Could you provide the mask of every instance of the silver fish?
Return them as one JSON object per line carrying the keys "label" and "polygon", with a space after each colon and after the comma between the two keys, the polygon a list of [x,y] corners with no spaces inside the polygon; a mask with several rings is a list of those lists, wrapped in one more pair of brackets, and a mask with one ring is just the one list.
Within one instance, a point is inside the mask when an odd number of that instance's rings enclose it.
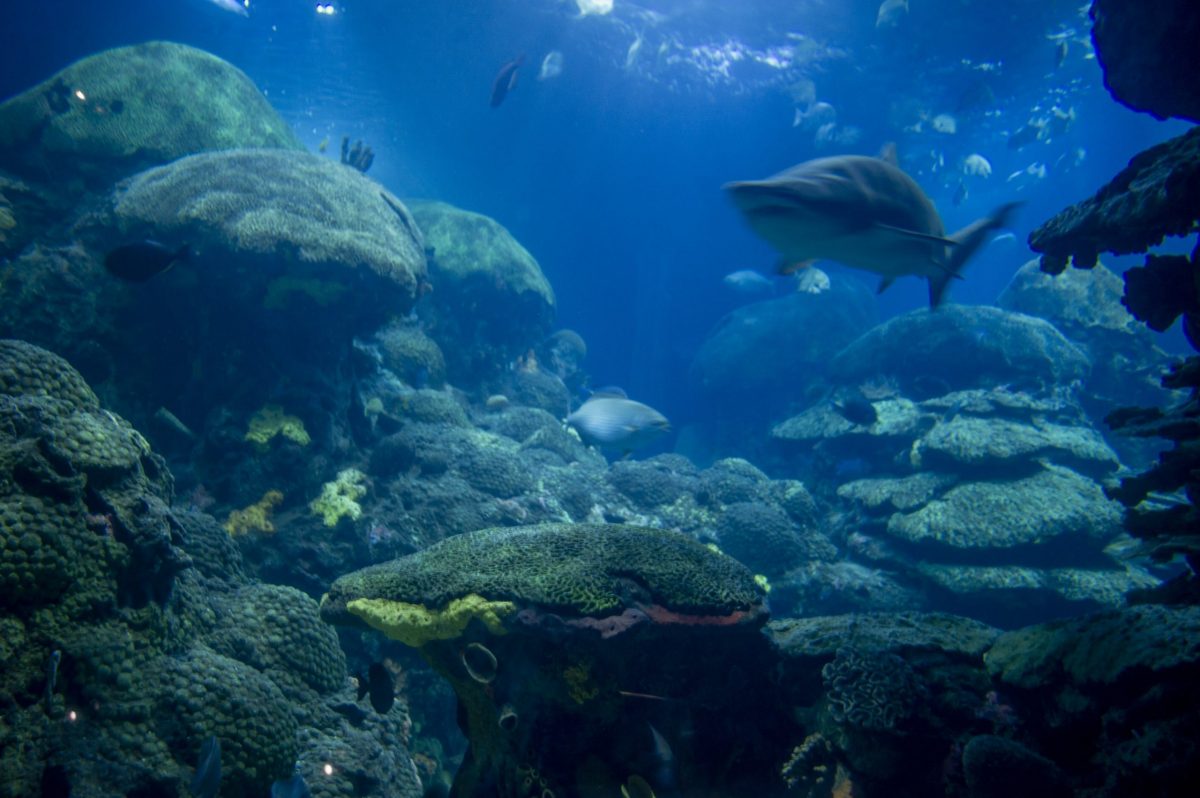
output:
{"label": "silver fish", "polygon": [[645,404],[629,399],[605,395],[591,398],[567,417],[566,423],[577,431],[586,444],[628,452],[645,445],[669,430],[669,422],[661,413]]}
{"label": "silver fish", "polygon": [[732,272],[724,276],[723,281],[725,285],[738,292],[747,294],[772,291],[773,285],[771,281],[759,272],[747,269]]}
{"label": "silver fish", "polygon": [[935,207],[916,182],[891,161],[863,156],[839,156],[808,161],[764,180],[733,182],[724,187],[753,230],[780,251],[784,259],[783,273],[789,273],[815,259],[827,259],[882,275],[881,292],[898,277],[910,275],[928,279],[931,307],[938,306],[951,279],[957,278],[970,257],[986,242],[991,232],[1002,227],[1018,203],[1006,204],[948,237]]}

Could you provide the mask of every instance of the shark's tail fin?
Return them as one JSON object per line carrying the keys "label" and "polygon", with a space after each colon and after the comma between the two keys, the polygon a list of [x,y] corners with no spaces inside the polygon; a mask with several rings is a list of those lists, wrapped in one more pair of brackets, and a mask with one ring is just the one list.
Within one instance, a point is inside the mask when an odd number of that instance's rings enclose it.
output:
{"label": "shark's tail fin", "polygon": [[989,235],[995,230],[1006,226],[1011,215],[1022,203],[1012,202],[999,206],[990,215],[977,220],[949,237],[956,244],[947,248],[948,259],[945,272],[929,279],[930,307],[935,308],[939,306],[950,281],[959,277],[967,262],[986,241]]}

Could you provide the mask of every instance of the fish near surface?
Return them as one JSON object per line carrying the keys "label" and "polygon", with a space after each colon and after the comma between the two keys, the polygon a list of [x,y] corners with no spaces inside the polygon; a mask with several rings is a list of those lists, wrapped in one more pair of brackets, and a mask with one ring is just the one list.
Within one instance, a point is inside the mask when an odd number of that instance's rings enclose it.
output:
{"label": "fish near surface", "polygon": [[567,417],[566,423],[577,431],[584,442],[604,448],[617,449],[628,452],[646,444],[669,430],[669,422],[661,413],[645,404],[619,396],[599,395],[590,399]]}
{"label": "fish near surface", "polygon": [[957,278],[970,257],[987,240],[990,232],[1003,226],[1018,203],[1006,204],[948,237],[935,207],[916,182],[891,161],[854,155],[823,158],[805,162],[765,180],[732,182],[724,187],[753,230],[783,254],[785,274],[795,270],[793,265],[823,258],[882,275],[881,292],[900,276],[918,276],[928,280],[931,307],[938,306],[951,279]]}

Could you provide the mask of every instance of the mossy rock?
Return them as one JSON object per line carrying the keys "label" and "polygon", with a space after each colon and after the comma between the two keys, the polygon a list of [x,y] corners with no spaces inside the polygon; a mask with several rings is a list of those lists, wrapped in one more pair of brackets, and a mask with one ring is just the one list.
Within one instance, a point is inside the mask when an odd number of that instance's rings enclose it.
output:
{"label": "mossy rock", "polygon": [[[331,160],[301,152],[260,149],[243,149],[194,155],[136,175],[115,192],[112,211],[119,231],[128,238],[154,237],[170,241],[188,241],[202,253],[240,260],[247,269],[234,288],[243,293],[257,285],[262,303],[273,311],[295,306],[325,308],[334,305],[374,305],[362,293],[384,292],[393,300],[392,313],[406,311],[425,278],[424,244],[416,225],[400,201],[365,175]],[[195,269],[213,262],[202,255]]]}
{"label": "mossy rock", "polygon": [[499,373],[509,362],[538,344],[550,329],[556,310],[556,300],[551,286],[534,257],[501,225],[489,217],[463,210],[442,202],[414,200],[408,203],[433,254],[428,268],[433,289],[430,300],[438,321],[432,333],[447,358],[450,377],[456,384],[467,385],[483,376]]}
{"label": "mossy rock", "polygon": [[829,363],[830,377],[839,384],[852,385],[883,377],[894,378],[901,391],[910,398],[925,399],[961,389],[988,387],[1004,381],[1019,387],[1039,388],[1065,384],[1088,375],[1090,364],[1086,353],[1045,320],[988,306],[949,305],[935,311],[917,310],[894,318],[868,331],[843,349]]}
{"label": "mossy rock", "polygon": [[1200,607],[1168,607],[1148,605],[1120,609],[1018,629],[1001,636],[985,657],[988,670],[1003,683],[1029,689],[1057,682],[1064,673],[1075,684],[1091,683],[1110,684],[1127,675],[1149,672],[1162,672],[1184,666],[1195,667],[1200,658]]}
{"label": "mossy rock", "polygon": [[672,612],[724,617],[739,612],[760,613],[764,596],[749,571],[729,557],[715,552],[679,533],[619,525],[578,524],[545,524],[523,527],[485,529],[452,537],[410,556],[353,572],[336,580],[321,603],[321,616],[329,622],[362,627],[363,623],[346,605],[360,599],[396,602],[433,609],[449,607],[450,602],[470,596],[578,616],[614,615],[630,607],[632,595],[641,595],[641,603],[659,605]]}
{"label": "mossy rock", "polygon": [[1089,427],[1060,425],[1036,420],[1029,424],[997,418],[987,419],[959,415],[949,420],[938,422],[916,445],[923,466],[948,471],[965,471],[983,469],[993,473],[1045,459],[1075,468],[1086,473],[1099,475],[1119,468],[1118,458],[1099,433]]}
{"label": "mossy rock", "polygon": [[410,202],[410,207],[435,254],[434,264],[431,269],[431,279],[436,290],[461,287],[470,281],[480,279],[491,282],[502,297],[532,302],[537,299],[544,314],[552,316],[556,304],[553,290],[534,257],[501,225],[490,217],[464,210],[443,202],[418,200]]}
{"label": "mossy rock", "polygon": [[253,147],[302,149],[300,142],[245,74],[216,56],[185,45],[166,42],[153,42],[108,50],[83,59],[0,106],[0,165],[28,178],[56,180],[79,178],[99,187],[143,169],[203,151]]}
{"label": "mossy rock", "polygon": [[890,535],[913,544],[945,547],[961,551],[991,551],[1027,546],[1065,545],[1085,539],[1097,542],[1109,540],[1120,532],[1122,516],[1119,505],[1105,497],[1100,485],[1066,468],[1048,466],[1031,476],[1008,481],[987,481],[960,483],[912,513],[896,513],[889,519],[887,530]]}

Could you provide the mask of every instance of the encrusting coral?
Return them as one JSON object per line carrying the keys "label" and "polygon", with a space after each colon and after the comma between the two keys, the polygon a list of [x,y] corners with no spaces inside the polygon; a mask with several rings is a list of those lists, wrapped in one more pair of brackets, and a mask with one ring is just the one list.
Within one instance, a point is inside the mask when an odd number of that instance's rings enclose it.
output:
{"label": "encrusting coral", "polygon": [[308,445],[311,439],[301,419],[295,416],[286,414],[279,405],[268,404],[255,413],[250,419],[244,439],[260,447],[266,447],[275,436],[281,436],[302,446]]}
{"label": "encrusting coral", "polygon": [[231,536],[240,536],[255,532],[270,534],[276,532],[271,517],[273,510],[284,498],[282,492],[275,490],[270,490],[265,493],[259,501],[242,509],[232,511],[225,522],[224,527]]}

